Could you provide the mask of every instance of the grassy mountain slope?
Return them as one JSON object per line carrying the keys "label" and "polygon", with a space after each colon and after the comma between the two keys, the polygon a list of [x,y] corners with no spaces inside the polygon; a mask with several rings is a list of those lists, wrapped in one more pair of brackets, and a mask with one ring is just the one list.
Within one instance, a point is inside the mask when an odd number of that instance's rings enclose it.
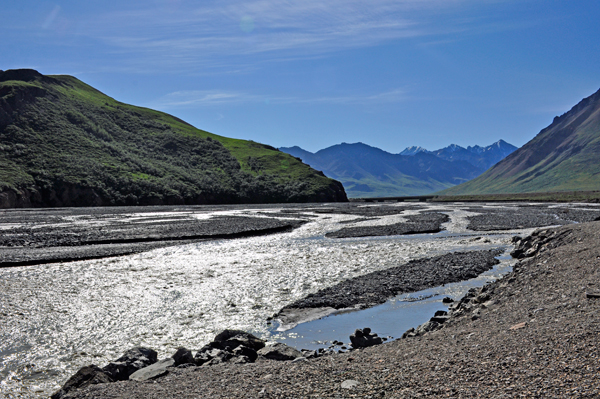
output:
{"label": "grassy mountain slope", "polygon": [[600,190],[600,90],[593,95],[583,100],[569,111],[560,117],[556,117],[551,125],[540,132],[536,137],[479,177],[471,181],[439,193],[445,195],[486,194],[509,193],[583,191]]}
{"label": "grassy mountain slope", "polygon": [[269,146],[249,141],[227,138],[200,130],[168,114],[118,102],[71,76],[44,76],[33,70],[0,71],[0,206],[67,206],[285,202],[328,201],[345,201],[346,196],[341,184],[328,178],[294,158]]}

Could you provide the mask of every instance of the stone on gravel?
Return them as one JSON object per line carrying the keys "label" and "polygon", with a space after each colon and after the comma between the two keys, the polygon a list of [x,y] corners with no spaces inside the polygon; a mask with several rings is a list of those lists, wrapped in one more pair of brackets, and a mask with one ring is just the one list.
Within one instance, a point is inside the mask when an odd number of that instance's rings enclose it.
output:
{"label": "stone on gravel", "polygon": [[341,383],[341,387],[344,389],[351,389],[359,385],[359,382],[355,380],[346,380]]}
{"label": "stone on gravel", "polygon": [[521,322],[523,323],[519,323],[510,327],[510,330],[516,330],[520,329],[525,328],[527,324],[526,322]]}
{"label": "stone on gravel", "polygon": [[193,364],[195,363],[194,358],[191,351],[186,348],[182,347],[180,347],[172,357],[173,358],[175,362],[174,366],[177,366],[185,364]]}
{"label": "stone on gravel", "polygon": [[113,380],[118,381],[123,381],[128,379],[130,375],[139,370],[157,362],[157,352],[149,348],[137,347],[129,350],[122,356],[120,358],[104,367],[103,371],[110,375]]}
{"label": "stone on gravel", "polygon": [[304,356],[301,352],[296,349],[286,345],[282,343],[276,343],[276,344],[262,348],[257,353],[261,356],[267,359],[283,361],[292,360]]}
{"label": "stone on gravel", "polygon": [[141,381],[145,381],[159,377],[164,375],[168,373],[167,368],[175,365],[175,360],[172,358],[166,358],[151,365],[147,367],[141,369],[132,374],[129,378],[130,380]]}
{"label": "stone on gravel", "polygon": [[69,378],[61,388],[51,396],[51,399],[60,399],[72,390],[85,387],[89,385],[113,382],[113,379],[105,372],[97,366],[93,365],[89,365],[82,368],[75,374]]}
{"label": "stone on gravel", "polygon": [[363,329],[356,329],[355,333],[350,335],[351,344],[353,348],[363,348],[376,345],[382,344],[383,342],[382,338],[377,336],[377,334],[371,332],[371,328],[365,328]]}

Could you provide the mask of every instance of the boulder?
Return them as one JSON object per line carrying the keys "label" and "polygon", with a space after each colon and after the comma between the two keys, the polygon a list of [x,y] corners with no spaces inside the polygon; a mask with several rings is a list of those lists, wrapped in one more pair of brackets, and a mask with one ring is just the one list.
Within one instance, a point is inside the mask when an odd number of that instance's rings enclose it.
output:
{"label": "boulder", "polygon": [[180,347],[172,357],[173,358],[175,362],[174,366],[177,366],[185,364],[193,364],[195,363],[194,358],[191,351],[185,348],[181,347]]}
{"label": "boulder", "polygon": [[276,344],[262,348],[257,353],[261,356],[267,359],[283,361],[289,360],[293,360],[300,357],[303,357],[302,353],[296,349],[286,345],[282,343],[276,343]]}
{"label": "boulder", "polygon": [[210,352],[209,351],[209,356],[211,356],[210,360],[204,363],[204,365],[209,366],[225,363],[229,362],[233,357],[234,357],[232,353],[226,350],[214,349]]}
{"label": "boulder", "polygon": [[354,334],[350,335],[351,344],[353,348],[362,348],[377,345],[383,343],[382,338],[377,336],[377,334],[371,332],[371,328],[366,328],[362,329],[357,329]]}
{"label": "boulder", "polygon": [[175,360],[172,358],[167,358],[162,360],[144,368],[138,370],[129,376],[129,380],[141,381],[145,381],[159,377],[164,375],[168,373],[167,368],[175,365]]}
{"label": "boulder", "polygon": [[[214,348],[209,345],[207,345],[197,352],[194,358],[194,362],[199,366],[203,365],[207,363],[214,358],[218,357],[222,358],[225,356],[221,353],[226,351],[222,349]],[[226,352],[229,353],[231,352]]]}
{"label": "boulder", "polygon": [[265,347],[266,343],[267,342],[249,333],[239,330],[231,330],[227,329],[218,334],[213,341],[214,347],[219,347],[221,350],[226,348],[232,350],[241,345],[248,347],[256,351]]}
{"label": "boulder", "polygon": [[82,368],[75,374],[69,378],[61,388],[60,390],[51,395],[51,399],[60,399],[73,390],[95,384],[108,383],[115,381],[110,376],[96,365],[90,365]]}
{"label": "boulder", "polygon": [[436,330],[440,328],[441,328],[441,324],[431,320],[419,326],[415,331],[416,335],[421,335],[427,332],[435,331]]}
{"label": "boulder", "polygon": [[123,381],[129,379],[130,375],[139,370],[157,362],[157,352],[149,348],[137,347],[129,350],[122,356],[115,361],[110,363],[102,369],[105,372],[115,381]]}
{"label": "boulder", "polygon": [[241,345],[234,349],[232,352],[235,357],[243,356],[248,358],[249,362],[255,362],[258,357],[258,355],[257,351],[251,348]]}

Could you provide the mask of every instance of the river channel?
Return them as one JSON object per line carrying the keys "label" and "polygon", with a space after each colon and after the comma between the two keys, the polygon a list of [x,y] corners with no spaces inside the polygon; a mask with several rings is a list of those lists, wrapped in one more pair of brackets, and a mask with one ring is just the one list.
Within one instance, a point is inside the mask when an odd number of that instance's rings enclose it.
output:
{"label": "river channel", "polygon": [[[0,396],[32,398],[46,397],[82,366],[92,364],[103,366],[133,346],[145,346],[158,350],[159,358],[171,356],[180,345],[196,351],[225,328],[242,329],[271,340],[279,340],[295,346],[316,348],[335,338],[347,342],[349,332],[367,325],[382,336],[400,337],[405,330],[426,321],[440,305],[442,296],[459,297],[470,287],[493,279],[510,270],[513,261],[505,255],[497,267],[476,281],[454,284],[420,293],[403,295],[375,308],[306,323],[286,332],[279,331],[265,321],[283,307],[307,295],[346,279],[403,264],[412,259],[435,256],[449,252],[499,248],[510,250],[512,236],[529,234],[534,228],[480,232],[467,230],[468,217],[478,214],[464,204],[397,204],[408,209],[401,214],[366,218],[348,214],[318,212],[320,204],[305,207],[297,206],[306,223],[293,231],[257,237],[205,241],[167,247],[130,255],[91,260],[6,268],[0,270]],[[350,226],[386,225],[402,222],[404,217],[425,211],[437,211],[451,216],[441,233],[355,238],[326,238],[324,234]],[[198,211],[198,218],[205,220],[217,215],[246,215],[256,217],[287,217],[277,206],[243,208],[237,207],[212,212]],[[422,294],[423,301],[408,301]],[[160,217],[171,218],[173,213],[166,212]]]}

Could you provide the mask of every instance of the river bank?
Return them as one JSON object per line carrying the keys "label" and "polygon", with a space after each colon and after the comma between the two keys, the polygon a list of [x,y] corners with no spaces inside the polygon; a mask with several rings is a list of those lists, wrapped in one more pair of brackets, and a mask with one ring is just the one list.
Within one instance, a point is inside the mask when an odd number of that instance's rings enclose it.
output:
{"label": "river bank", "polygon": [[485,300],[472,300],[445,323],[441,329],[421,335],[347,353],[293,363],[266,361],[242,365],[225,365],[174,370],[162,379],[141,383],[132,381],[92,386],[73,393],[68,397],[73,399],[126,397],[131,398],[251,398],[260,397],[281,398],[304,397],[541,397],[597,397],[600,393],[600,375],[598,371],[600,318],[600,247],[600,223],[594,222],[542,231],[523,243],[522,254],[527,254],[507,277],[485,286]]}

